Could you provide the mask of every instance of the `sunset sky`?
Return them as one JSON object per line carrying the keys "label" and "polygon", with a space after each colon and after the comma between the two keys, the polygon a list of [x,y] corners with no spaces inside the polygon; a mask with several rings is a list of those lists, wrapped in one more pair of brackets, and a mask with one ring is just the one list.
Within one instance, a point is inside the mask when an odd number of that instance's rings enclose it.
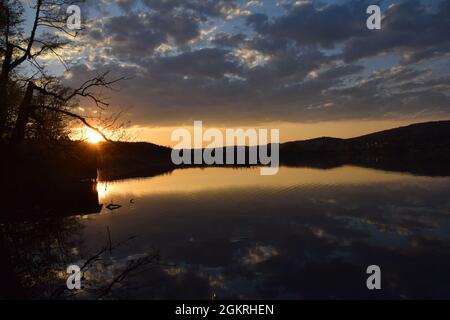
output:
{"label": "sunset sky", "polygon": [[[73,67],[67,73],[55,58],[46,60],[54,74],[63,75],[67,84],[75,85],[90,76],[110,70],[114,76],[125,76],[131,79],[120,83],[120,91],[107,93],[113,110],[124,110],[123,121],[131,121],[133,138],[171,146],[170,135],[173,128],[191,126],[194,120],[202,120],[205,127],[256,127],[279,128],[282,141],[325,136],[348,137],[420,121],[450,118],[450,0],[366,1],[314,1],[160,0],[103,0],[87,2],[82,8],[84,31],[63,54]],[[367,30],[366,25],[366,7],[371,4],[380,4],[383,13],[382,30]],[[82,102],[80,111],[87,112],[93,107]]]}

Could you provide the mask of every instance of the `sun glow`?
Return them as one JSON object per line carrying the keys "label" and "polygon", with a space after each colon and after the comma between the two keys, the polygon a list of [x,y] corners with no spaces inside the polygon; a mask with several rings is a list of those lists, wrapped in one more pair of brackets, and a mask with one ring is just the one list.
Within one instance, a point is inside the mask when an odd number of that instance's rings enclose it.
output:
{"label": "sun glow", "polygon": [[90,128],[86,127],[87,128],[83,128],[82,137],[82,139],[90,143],[96,144],[97,143],[105,141],[101,134]]}

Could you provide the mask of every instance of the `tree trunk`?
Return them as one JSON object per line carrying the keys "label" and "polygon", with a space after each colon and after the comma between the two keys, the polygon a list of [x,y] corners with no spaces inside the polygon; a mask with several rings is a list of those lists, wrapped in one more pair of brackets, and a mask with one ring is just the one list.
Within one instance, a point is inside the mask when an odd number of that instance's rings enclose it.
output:
{"label": "tree trunk", "polygon": [[2,66],[0,77],[0,140],[2,139],[5,132],[6,124],[7,117],[9,109],[8,96],[7,87],[9,79],[10,65],[12,57],[13,50],[12,46],[8,44],[4,59]]}
{"label": "tree trunk", "polygon": [[30,81],[28,83],[25,95],[20,105],[18,117],[16,121],[15,127],[12,135],[10,143],[13,148],[17,147],[21,144],[24,139],[26,130],[26,126],[28,122],[29,116],[31,109],[32,100],[33,96],[33,92],[35,87],[34,83]]}

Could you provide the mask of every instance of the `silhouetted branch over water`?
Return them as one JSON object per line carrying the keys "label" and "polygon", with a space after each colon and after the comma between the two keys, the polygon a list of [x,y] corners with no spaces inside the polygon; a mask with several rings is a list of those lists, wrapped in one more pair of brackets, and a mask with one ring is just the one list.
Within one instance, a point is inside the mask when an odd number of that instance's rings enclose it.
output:
{"label": "silhouetted branch over water", "polygon": [[[105,284],[93,285],[83,288],[83,293],[88,295],[97,300],[105,298],[113,292],[114,287],[118,285],[122,282],[133,272],[139,269],[152,264],[159,265],[160,257],[159,252],[152,252],[154,253],[145,254],[140,257],[128,261],[125,267],[114,275],[112,279]],[[95,277],[95,266],[112,255],[113,251],[128,243],[136,238],[135,236],[130,237],[113,245],[110,238],[109,227],[108,230],[108,243],[95,254],[88,258],[80,267],[80,271],[82,275],[82,279],[85,279],[87,273],[94,273],[93,277]],[[72,295],[64,284],[53,291],[50,297],[52,299],[58,299],[71,298]]]}

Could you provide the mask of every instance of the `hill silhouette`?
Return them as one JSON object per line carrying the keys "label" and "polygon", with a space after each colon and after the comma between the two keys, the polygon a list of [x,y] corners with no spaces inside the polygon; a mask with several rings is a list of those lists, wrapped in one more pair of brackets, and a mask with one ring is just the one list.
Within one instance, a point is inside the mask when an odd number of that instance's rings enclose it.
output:
{"label": "hill silhouette", "polygon": [[429,150],[440,151],[444,148],[448,150],[450,146],[450,121],[436,121],[432,122],[420,123],[373,133],[353,138],[345,139],[326,137],[300,141],[296,141],[284,143],[280,146],[285,152],[296,152],[300,151],[315,152],[342,151],[398,152],[400,150],[404,150],[408,152],[414,152],[425,149]]}
{"label": "hill silhouette", "polygon": [[[354,165],[387,170],[407,172],[425,175],[450,175],[450,169],[448,165],[450,158],[450,121],[436,121],[414,124],[402,127],[386,130],[348,139],[325,137],[299,141],[286,142],[279,145],[280,151],[280,164],[291,166],[303,166],[319,168],[331,168],[346,165]],[[112,144],[104,144],[102,148],[100,165],[105,178],[119,178],[152,175],[161,172],[166,172],[179,167],[172,164],[170,155],[172,149],[149,143],[116,143]],[[248,159],[249,149],[258,147],[245,147],[246,159]],[[185,152],[193,152],[193,150],[185,150]],[[237,153],[235,149],[235,157]]]}
{"label": "hill silhouette", "polygon": [[433,122],[420,123],[373,133],[349,139],[344,139],[325,137],[300,141],[287,142],[280,145],[280,158],[282,163],[289,165],[301,165],[317,167],[333,167],[341,165],[350,164],[389,170],[406,171],[419,174],[436,175],[449,175],[448,162],[450,158],[450,121],[435,121]]}
{"label": "hill silhouette", "polygon": [[[346,165],[353,165],[379,169],[434,176],[439,175],[450,176],[450,121],[434,121],[386,130],[348,139],[325,137],[299,141],[293,141],[280,144],[280,165],[300,166],[326,169]],[[48,147],[28,141],[23,147],[22,157],[9,162],[8,166],[2,165],[2,180],[22,185],[25,180],[38,181],[42,176],[46,180],[73,180],[90,179],[113,180],[117,179],[152,176],[169,172],[180,167],[173,164],[171,160],[171,148],[145,142],[125,142],[103,143],[96,146],[80,141],[66,141],[55,146]],[[247,160],[250,148],[245,147]],[[182,167],[200,166],[198,165],[186,165]],[[248,164],[240,164],[236,166],[248,166]],[[184,150],[189,153],[194,150]]]}

